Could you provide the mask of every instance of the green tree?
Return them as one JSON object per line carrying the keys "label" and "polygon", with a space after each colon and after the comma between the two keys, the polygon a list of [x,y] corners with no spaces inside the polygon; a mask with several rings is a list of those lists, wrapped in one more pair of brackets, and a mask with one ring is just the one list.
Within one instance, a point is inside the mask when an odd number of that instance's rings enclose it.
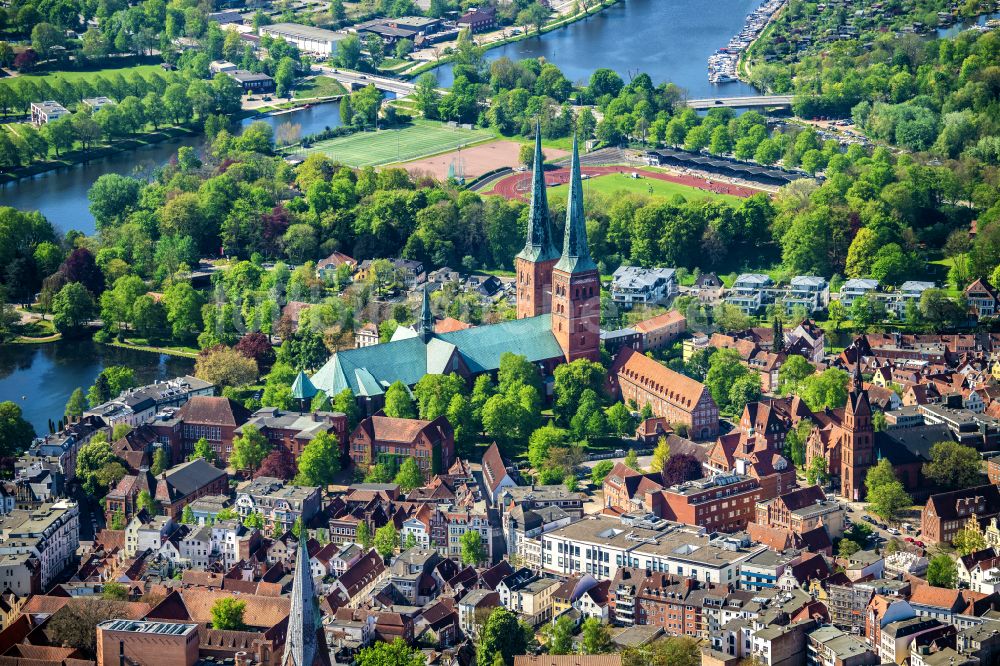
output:
{"label": "green tree", "polygon": [[825,485],[829,480],[829,475],[827,467],[827,462],[825,458],[821,456],[815,456],[809,464],[806,470],[806,477],[808,485]]}
{"label": "green tree", "polygon": [[966,446],[954,441],[945,440],[934,444],[931,448],[931,461],[924,465],[923,472],[926,477],[944,489],[954,489],[965,488],[980,485],[982,478],[980,456],[974,448]]}
{"label": "green tree", "polygon": [[514,655],[524,654],[526,649],[526,636],[515,615],[504,607],[496,607],[491,612],[480,632],[476,653],[477,666],[494,666],[494,656],[501,656],[506,666],[513,666]]}
{"label": "green tree", "polygon": [[144,509],[150,516],[154,516],[158,514],[158,507],[152,496],[148,490],[144,490],[139,493],[136,506],[140,510]]}
{"label": "green tree", "polygon": [[424,481],[423,476],[415,458],[411,457],[407,457],[402,463],[394,479],[394,483],[398,484],[403,492],[408,492],[423,485]]}
{"label": "green tree", "polygon": [[96,497],[103,497],[109,487],[119,481],[126,473],[125,468],[113,452],[110,444],[105,440],[95,438],[80,448],[76,466],[76,475],[87,494]]}
{"label": "green tree", "polygon": [[360,520],[357,525],[355,539],[360,544],[366,549],[370,549],[374,542],[368,525],[364,520]]}
{"label": "green tree", "polygon": [[634,470],[639,472],[643,471],[640,467],[638,461],[638,456],[635,449],[629,449],[624,460],[624,464],[630,468]]}
{"label": "green tree", "polygon": [[18,455],[30,445],[35,436],[34,428],[22,417],[22,410],[17,404],[11,401],[0,402],[0,454],[7,457],[12,457]]}
{"label": "green tree", "polygon": [[900,481],[896,480],[888,483],[884,483],[869,491],[866,498],[869,504],[869,510],[887,521],[894,522],[902,510],[912,505],[913,500],[906,492],[903,485]]}
{"label": "green tree", "polygon": [[989,547],[989,545],[978,523],[978,519],[973,515],[969,520],[967,526],[959,530],[955,535],[952,542],[960,556],[964,556],[984,550]]}
{"label": "green tree", "polygon": [[356,397],[350,388],[346,388],[334,397],[332,406],[333,410],[344,413],[347,417],[348,431],[352,431],[357,426],[360,416],[360,411],[358,407]]}
{"label": "green tree", "polygon": [[125,585],[114,581],[109,581],[103,585],[102,593],[101,595],[102,599],[113,601],[126,601],[128,598],[128,590]]}
{"label": "green tree", "polygon": [[91,293],[81,284],[77,282],[70,282],[61,288],[52,301],[53,323],[57,331],[66,336],[78,335],[83,331],[85,326],[96,314],[96,307]]}
{"label": "green tree", "polygon": [[418,649],[409,645],[402,639],[397,637],[390,643],[383,641],[374,642],[371,646],[361,649],[356,655],[354,660],[357,666],[424,666],[426,661],[422,652]]}
{"label": "green tree", "polygon": [[260,512],[253,512],[244,519],[243,523],[246,528],[251,529],[262,530],[264,527],[264,518]]}
{"label": "green tree", "polygon": [[802,381],[816,373],[816,368],[810,362],[800,355],[794,354],[789,356],[781,366],[778,372],[778,389],[781,394],[787,395],[796,392]]}
{"label": "green tree", "polygon": [[88,408],[83,389],[79,387],[72,392],[64,410],[64,415],[68,419],[76,419],[82,416],[84,411]]}
{"label": "green tree", "polygon": [[123,223],[126,216],[137,208],[143,184],[141,180],[112,173],[100,176],[88,192],[88,198],[90,202],[90,210],[94,217],[99,229]]}
{"label": "green tree", "polygon": [[588,389],[592,390],[596,395],[601,395],[606,371],[600,364],[586,359],[578,359],[568,363],[562,364],[556,367],[554,374],[555,411],[563,421],[567,422],[576,412],[584,392]]}
{"label": "green tree", "polygon": [[227,630],[240,631],[245,627],[244,618],[246,607],[246,602],[232,597],[225,597],[217,600],[211,608],[212,628],[218,630]]}
{"label": "green tree", "polygon": [[341,470],[341,462],[340,447],[336,436],[330,433],[320,432],[305,446],[298,460],[298,473],[295,479],[295,484],[324,488],[334,482],[336,474]]}
{"label": "green tree", "polygon": [[929,585],[939,587],[954,589],[957,583],[957,568],[956,563],[953,557],[946,553],[941,553],[931,558],[926,575],[926,579]]}
{"label": "green tree", "polygon": [[473,565],[477,566],[486,561],[487,555],[486,549],[480,533],[475,530],[467,530],[460,538],[462,563],[466,565]]}
{"label": "green tree", "polygon": [[271,444],[255,425],[243,425],[243,434],[233,440],[232,451],[229,461],[234,469],[254,471],[258,468],[271,449]]}
{"label": "green tree", "polygon": [[846,371],[836,368],[829,368],[821,373],[812,375],[803,380],[798,393],[812,411],[821,411],[826,408],[839,408],[845,405],[847,399],[849,376]]}
{"label": "green tree", "polygon": [[573,643],[573,635],[575,627],[573,622],[568,615],[560,615],[554,622],[548,625],[545,630],[547,637],[547,650],[549,654],[556,655],[566,655],[572,653]]}
{"label": "green tree", "polygon": [[588,617],[583,623],[581,632],[582,636],[581,647],[582,654],[592,655],[603,654],[612,651],[613,646],[608,628],[601,620],[595,617]]}
{"label": "green tree", "polygon": [[662,471],[666,463],[670,456],[670,447],[666,436],[661,436],[658,440],[657,444],[653,452],[650,467],[650,471],[655,472]]}
{"label": "green tree", "polygon": [[216,458],[214,449],[205,437],[201,437],[196,442],[193,448],[193,452],[189,459],[201,458],[213,464]]}
{"label": "green tree", "polygon": [[193,510],[189,504],[186,504],[182,512],[181,521],[182,524],[190,525],[194,525],[196,521]]}
{"label": "green tree", "polygon": [[742,377],[747,376],[750,371],[741,364],[739,354],[733,349],[719,349],[709,358],[709,367],[704,384],[709,390],[716,403],[721,408],[730,406],[730,392],[737,380]]}
{"label": "green tree", "polygon": [[385,525],[377,529],[374,536],[374,546],[377,552],[384,558],[388,558],[399,545],[399,533],[391,521]]}
{"label": "green tree", "polygon": [[124,530],[126,526],[126,518],[123,510],[119,509],[113,513],[109,525],[109,529],[119,531]]}
{"label": "green tree", "polygon": [[733,413],[740,414],[748,403],[757,401],[761,397],[762,391],[760,375],[755,371],[749,371],[748,373],[736,379],[730,388],[728,396],[728,402],[729,408]]}
{"label": "green tree", "polygon": [[401,381],[397,380],[386,391],[385,396],[384,411],[386,415],[395,418],[403,418],[410,419],[417,418],[417,413],[415,405],[408,388]]}
{"label": "green tree", "polygon": [[609,460],[604,460],[595,464],[591,471],[591,481],[595,486],[599,486],[603,485],[604,480],[613,468],[615,464]]}
{"label": "green tree", "polygon": [[627,406],[621,402],[617,402],[607,410],[607,419],[608,425],[613,432],[620,436],[626,436],[634,434],[636,425],[635,420]]}
{"label": "green tree", "polygon": [[838,553],[840,557],[848,558],[860,550],[859,544],[849,539],[845,538],[840,540],[838,547]]}
{"label": "green tree", "polygon": [[219,347],[200,353],[195,366],[195,376],[222,387],[239,387],[256,382],[260,373],[256,359],[248,358],[235,349],[228,347]]}

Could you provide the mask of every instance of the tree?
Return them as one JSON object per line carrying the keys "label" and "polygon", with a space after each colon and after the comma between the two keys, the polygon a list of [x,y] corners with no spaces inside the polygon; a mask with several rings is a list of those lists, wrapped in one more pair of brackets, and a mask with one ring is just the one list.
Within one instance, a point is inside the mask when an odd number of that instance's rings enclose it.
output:
{"label": "tree", "polygon": [[624,460],[624,464],[633,470],[641,472],[642,470],[638,463],[638,456],[635,449],[629,449]]}
{"label": "tree", "polygon": [[464,379],[453,373],[448,375],[434,374],[427,374],[416,383],[413,390],[413,396],[416,400],[419,418],[426,420],[432,420],[447,413],[448,408],[454,396],[464,392],[465,388]]}
{"label": "tree", "polygon": [[957,566],[955,560],[951,555],[944,553],[937,554],[930,560],[926,575],[926,579],[929,585],[939,587],[954,589],[957,582]]}
{"label": "tree", "polygon": [[760,375],[755,371],[749,371],[748,373],[736,379],[730,388],[728,396],[728,404],[731,411],[738,414],[742,412],[748,403],[757,401],[760,397],[762,392]]}
{"label": "tree", "polygon": [[426,661],[422,652],[418,649],[409,645],[401,638],[397,637],[390,643],[383,641],[374,642],[371,646],[361,649],[353,659],[358,666],[424,666]]}
{"label": "tree", "polygon": [[59,290],[52,302],[53,323],[57,331],[67,337],[78,335],[83,331],[85,326],[94,316],[96,312],[96,307],[91,293],[80,282],[70,282]]}
{"label": "tree", "polygon": [[974,448],[966,446],[954,441],[945,440],[934,444],[931,448],[931,461],[923,465],[923,472],[926,477],[944,489],[958,489],[979,485],[981,481],[981,467],[979,454]]}
{"label": "tree", "polygon": [[[568,421],[577,410],[584,391],[591,388],[598,396],[603,392],[603,382],[606,375],[605,369],[598,363],[585,359],[577,359],[573,361],[557,366],[554,372],[555,411],[564,422]],[[537,376],[537,369],[533,372]]]}
{"label": "tree", "polygon": [[363,520],[358,522],[356,530],[355,540],[366,549],[372,548],[373,541],[368,524]]}
{"label": "tree", "polygon": [[460,536],[461,550],[461,559],[463,564],[477,566],[487,560],[487,553],[480,533],[475,530],[468,530]]}
{"label": "tree", "polygon": [[154,476],[158,476],[168,468],[169,464],[165,447],[160,447],[155,451],[152,464],[150,468],[150,473]]}
{"label": "tree", "polygon": [[806,477],[808,485],[823,485],[827,483],[829,479],[826,459],[821,456],[815,456],[809,464],[806,470]]}
{"label": "tree", "polygon": [[432,72],[428,72],[418,77],[415,87],[413,97],[417,107],[426,119],[436,119],[439,115],[438,110],[440,103],[440,95],[438,91],[438,81]]}
{"label": "tree", "polygon": [[193,511],[190,504],[186,504],[182,512],[181,521],[182,524],[190,525],[194,525],[196,521]]}
{"label": "tree", "polygon": [[397,380],[386,391],[385,396],[384,411],[386,415],[395,418],[403,418],[412,419],[417,417],[417,412],[408,388],[401,381]]}
{"label": "tree", "polygon": [[296,64],[294,60],[289,57],[285,57],[280,60],[274,76],[276,87],[276,94],[280,97],[290,97],[294,83]]}
{"label": "tree", "polygon": [[719,349],[709,358],[709,368],[704,383],[709,390],[714,400],[721,408],[729,405],[730,393],[737,379],[748,375],[750,371],[740,363],[739,353],[732,349]]}
{"label": "tree", "polygon": [[854,554],[860,550],[860,545],[850,539],[844,538],[839,542],[838,551],[839,556],[846,558]]}
{"label": "tree", "polygon": [[591,480],[594,486],[599,486],[603,485],[604,480],[613,468],[615,464],[609,460],[604,460],[595,464],[591,471]]}
{"label": "tree", "polygon": [[952,542],[961,557],[986,549],[989,545],[983,533],[977,517],[973,515],[969,519],[966,526],[957,532],[954,537]]}
{"label": "tree", "polygon": [[620,436],[633,435],[636,426],[635,420],[627,406],[621,402],[617,402],[607,410],[607,422],[610,429],[616,434]]}
{"label": "tree", "polygon": [[152,496],[148,490],[142,490],[137,497],[137,509],[141,510],[145,509],[150,516],[155,516],[158,512],[158,508]]}
{"label": "tree", "polygon": [[803,380],[816,373],[816,369],[805,357],[795,354],[789,356],[781,366],[778,372],[778,391],[782,394],[786,395],[796,391]]}
{"label": "tree", "polygon": [[703,475],[703,467],[696,457],[690,454],[683,453],[671,456],[666,462],[661,472],[664,485],[669,486],[676,485],[688,481],[700,479]]}
{"label": "tree", "polygon": [[126,470],[119,460],[114,454],[109,443],[95,438],[80,448],[76,466],[76,475],[87,494],[96,497],[102,497],[111,485],[118,482],[125,474]]}
{"label": "tree", "polygon": [[551,422],[545,426],[534,431],[529,438],[528,453],[528,458],[532,468],[538,471],[545,467],[549,459],[549,452],[554,447],[564,447],[569,446],[570,442],[568,431],[554,426]]}
{"label": "tree", "polygon": [[211,463],[215,461],[215,451],[205,437],[200,437],[195,444],[190,459],[194,459],[201,458]]}
{"label": "tree", "polygon": [[88,406],[86,402],[85,396],[82,388],[78,387],[72,393],[64,409],[64,416],[68,419],[76,419],[82,416]]}
{"label": "tree", "polygon": [[101,598],[105,600],[116,601],[126,601],[128,598],[128,590],[125,585],[114,581],[109,581],[103,585]]}
{"label": "tree", "polygon": [[348,431],[352,431],[357,425],[360,415],[360,411],[358,407],[356,398],[353,392],[350,388],[346,388],[335,396],[332,404],[333,410],[344,413],[347,418],[347,427]]}
{"label": "tree", "polygon": [[260,512],[255,512],[248,515],[243,522],[244,527],[251,529],[262,530],[264,527],[264,518]]}
{"label": "tree", "polygon": [[11,457],[18,455],[30,445],[35,436],[34,428],[22,417],[22,410],[17,404],[11,401],[0,402],[0,456]]}
{"label": "tree", "polygon": [[83,598],[74,600],[52,615],[45,627],[54,644],[78,649],[89,659],[96,657],[96,648],[97,625],[110,620],[126,617],[130,614],[127,605],[121,601],[90,598]]}
{"label": "tree", "polygon": [[848,390],[849,376],[846,371],[836,368],[830,368],[819,374],[811,375],[801,382],[799,394],[812,411],[821,411],[826,408],[840,408],[846,403]]}
{"label": "tree", "polygon": [[243,428],[243,434],[233,440],[232,451],[229,461],[233,468],[239,470],[256,470],[272,448],[268,438],[262,434],[256,426],[246,424]]}
{"label": "tree", "polygon": [[389,557],[399,545],[399,535],[393,523],[391,521],[376,530],[374,538],[374,546],[376,550],[384,559]]}
{"label": "tree", "polygon": [[589,617],[583,622],[582,629],[582,641],[581,650],[583,654],[594,655],[606,653],[611,651],[613,646],[607,626],[599,619],[595,617]]}
{"label": "tree", "polygon": [[295,483],[301,485],[325,487],[334,482],[335,476],[341,470],[340,449],[338,441],[334,434],[324,432],[320,432],[305,446],[298,460],[298,474],[295,479]]}
{"label": "tree", "polygon": [[547,641],[547,650],[550,655],[564,655],[572,653],[573,643],[574,624],[568,615],[560,615],[555,621],[546,627]]}
{"label": "tree", "polygon": [[414,457],[408,457],[402,462],[394,479],[394,483],[398,484],[403,492],[408,492],[414,489],[422,486],[424,482],[423,475]]}
{"label": "tree", "polygon": [[664,468],[665,464],[670,457],[670,447],[666,436],[661,435],[654,450],[650,466],[650,471],[655,472],[660,471]]}
{"label": "tree", "polygon": [[90,211],[94,215],[98,229],[119,225],[124,222],[125,217],[137,207],[143,183],[137,179],[111,173],[100,176],[88,192],[88,198],[90,202]]}
{"label": "tree", "polygon": [[514,655],[524,654],[526,649],[526,636],[515,615],[504,607],[498,606],[492,610],[480,632],[476,653],[476,666],[494,666],[494,655],[500,655],[505,666],[513,666]]}
{"label": "tree", "polygon": [[109,526],[110,530],[120,531],[125,529],[126,525],[126,520],[124,512],[122,509],[118,509],[112,514]]}
{"label": "tree", "polygon": [[239,387],[255,382],[259,375],[259,369],[256,361],[229,347],[221,346],[204,350],[200,353],[195,366],[195,376],[222,387]]}
{"label": "tree", "polygon": [[246,602],[232,597],[225,597],[217,600],[211,608],[212,628],[216,630],[230,630],[239,631],[244,628],[244,615],[246,608]]}

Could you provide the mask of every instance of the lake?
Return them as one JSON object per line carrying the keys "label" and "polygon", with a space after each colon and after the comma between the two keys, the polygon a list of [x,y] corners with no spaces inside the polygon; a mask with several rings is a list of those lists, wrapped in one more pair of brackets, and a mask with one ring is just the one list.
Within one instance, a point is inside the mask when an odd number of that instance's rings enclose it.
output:
{"label": "lake", "polygon": [[38,435],[48,433],[48,420],[58,421],[73,390],[80,386],[86,392],[103,368],[113,365],[124,365],[134,369],[139,385],[191,373],[195,364],[192,359],[124,349],[99,344],[89,340],[61,341],[35,345],[8,344],[0,346],[0,402],[10,400],[21,406],[25,418],[33,425]]}
{"label": "lake", "polygon": [[[647,73],[655,83],[672,82],[686,89],[692,98],[757,94],[753,88],[739,82],[712,85],[707,80],[707,59],[740,31],[748,14],[760,5],[760,0],[714,0],[710,3],[694,0],[667,2],[660,0],[625,0],[590,17],[538,37],[532,37],[488,51],[485,57],[491,61],[504,55],[514,60],[542,57],[558,66],[573,83],[585,83],[596,68],[609,68],[616,71],[626,80],[640,73]],[[453,81],[450,63],[435,69],[441,86],[450,87]]]}
{"label": "lake", "polygon": [[[89,162],[58,170],[48,172],[0,186],[0,204],[26,210],[40,210],[61,234],[74,229],[89,235],[95,232],[94,220],[89,210],[88,192],[93,183],[103,174],[112,173],[147,178],[176,155],[177,150],[183,146],[193,146],[199,149],[205,148],[205,137],[198,135],[147,146],[140,149],[118,153]],[[331,102],[279,115],[245,119],[242,123],[243,128],[258,120],[271,124],[277,135],[283,127],[298,125],[300,135],[312,134],[327,128],[341,125],[339,102]]]}

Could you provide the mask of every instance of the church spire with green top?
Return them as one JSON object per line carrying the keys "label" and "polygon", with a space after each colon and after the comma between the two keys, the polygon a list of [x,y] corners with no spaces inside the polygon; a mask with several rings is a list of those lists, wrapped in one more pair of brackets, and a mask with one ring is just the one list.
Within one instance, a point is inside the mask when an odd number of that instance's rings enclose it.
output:
{"label": "church spire with green top", "polygon": [[567,273],[578,273],[597,270],[597,266],[591,257],[588,246],[584,211],[582,182],[580,168],[577,138],[574,134],[571,163],[571,169],[562,255],[554,268]]}
{"label": "church spire with green top", "polygon": [[536,121],[536,133],[533,163],[532,184],[532,192],[526,242],[524,247],[517,257],[528,261],[541,262],[553,260],[558,257],[558,253],[553,243],[544,175],[544,158],[542,153],[540,124]]}
{"label": "church spire with green top", "polygon": [[431,310],[429,300],[429,293],[425,284],[423,289],[421,314],[419,324],[418,332],[419,336],[423,342],[427,342],[433,335],[434,329],[434,319]]}

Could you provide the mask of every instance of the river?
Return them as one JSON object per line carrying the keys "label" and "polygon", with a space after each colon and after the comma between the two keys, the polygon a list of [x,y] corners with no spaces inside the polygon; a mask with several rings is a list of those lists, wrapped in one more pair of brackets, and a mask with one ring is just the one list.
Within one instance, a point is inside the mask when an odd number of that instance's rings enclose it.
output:
{"label": "river", "polygon": [[[487,61],[506,56],[514,60],[542,57],[558,66],[573,83],[585,83],[596,68],[607,68],[617,71],[625,80],[640,73],[647,73],[655,83],[672,82],[686,89],[692,98],[757,94],[751,86],[738,82],[713,85],[707,81],[707,59],[741,30],[748,14],[761,4],[759,0],[713,0],[710,4],[700,0],[625,0],[590,17],[538,37],[531,37],[486,52]],[[454,78],[449,63],[434,70],[441,86],[450,87]]]}
{"label": "river", "polygon": [[[107,172],[146,178],[156,169],[169,161],[181,146],[194,146],[201,150],[205,143],[204,137],[199,135],[155,144],[136,150],[118,153],[86,163],[44,173],[0,186],[0,204],[27,210],[40,210],[53,224],[60,233],[74,229],[89,235],[95,232],[94,220],[89,210],[88,191],[96,179]],[[341,125],[339,103],[331,102],[279,115],[244,119],[242,126],[261,120],[271,125],[277,134],[282,125],[299,125],[301,135],[313,134],[327,128]]]}
{"label": "river", "polygon": [[78,386],[87,391],[104,367],[123,364],[133,369],[140,384],[190,373],[195,365],[192,359],[124,349],[99,344],[89,340],[63,341],[34,345],[8,344],[0,346],[0,401],[13,401],[21,407],[24,416],[34,427],[37,434],[46,434],[48,420],[58,421],[71,394]]}

